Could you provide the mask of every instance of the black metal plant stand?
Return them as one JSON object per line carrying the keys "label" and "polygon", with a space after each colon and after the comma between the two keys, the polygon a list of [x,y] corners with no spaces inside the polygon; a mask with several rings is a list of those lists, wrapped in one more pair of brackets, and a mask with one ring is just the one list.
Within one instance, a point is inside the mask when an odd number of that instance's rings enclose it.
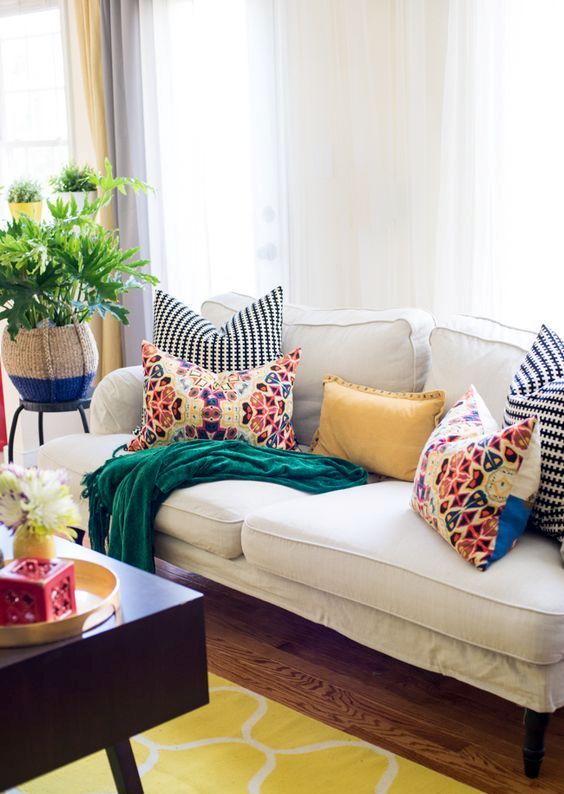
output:
{"label": "black metal plant stand", "polygon": [[90,405],[91,401],[91,397],[87,397],[76,400],[64,402],[44,403],[30,401],[20,398],[20,403],[14,414],[10,429],[8,445],[8,461],[13,462],[14,443],[17,426],[20,414],[24,410],[30,411],[38,413],[38,426],[39,444],[41,447],[44,443],[44,438],[43,417],[44,413],[54,413],[78,411],[80,415],[83,427],[85,433],[89,433],[89,429],[88,422],[85,411]]}

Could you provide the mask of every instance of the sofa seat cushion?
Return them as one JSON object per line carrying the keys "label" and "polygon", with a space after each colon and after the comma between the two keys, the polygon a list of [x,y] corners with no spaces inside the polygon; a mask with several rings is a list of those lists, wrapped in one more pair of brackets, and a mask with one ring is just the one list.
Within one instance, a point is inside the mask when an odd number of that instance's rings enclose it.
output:
{"label": "sofa seat cushion", "polygon": [[[200,484],[176,491],[170,495],[160,508],[155,521],[155,528],[159,531],[214,554],[230,559],[236,558],[242,554],[241,539],[241,528],[246,514],[250,512],[284,500],[309,499],[309,495],[281,485],[259,482],[226,480],[217,482]],[[90,435],[76,434],[53,439],[40,448],[38,461],[41,468],[62,468],[68,470],[70,491],[79,502],[84,529],[88,521],[88,507],[86,502],[79,497],[82,489],[80,482],[84,474],[97,468],[107,459],[118,446],[128,443],[133,436],[126,434]]]}
{"label": "sofa seat cushion", "polygon": [[385,481],[348,490],[312,496],[298,504],[291,500],[247,515],[242,532],[243,551],[248,562],[263,570],[380,610],[468,643],[536,664],[552,664],[564,659],[564,578],[558,544],[543,537],[526,533],[514,550],[486,572],[481,572],[468,564],[409,508],[412,484],[396,481]]}
{"label": "sofa seat cushion", "polygon": [[234,559],[242,555],[241,532],[245,517],[249,512],[288,500],[308,500],[309,495],[278,484],[249,481],[226,480],[217,482],[205,483],[175,491],[164,502],[155,519],[155,529],[204,550],[228,559]]}

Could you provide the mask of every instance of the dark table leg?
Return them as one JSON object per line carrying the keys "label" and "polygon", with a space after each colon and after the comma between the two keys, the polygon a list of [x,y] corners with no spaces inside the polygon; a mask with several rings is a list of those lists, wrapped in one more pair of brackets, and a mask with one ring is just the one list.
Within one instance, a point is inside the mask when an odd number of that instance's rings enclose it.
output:
{"label": "dark table leg", "polygon": [[107,754],[116,787],[118,794],[144,794],[142,785],[129,740],[127,739],[106,749]]}
{"label": "dark table leg", "polygon": [[43,412],[39,410],[38,417],[38,426],[39,446],[41,446],[44,444],[44,433],[43,416]]}
{"label": "dark table leg", "polygon": [[8,446],[8,461],[9,463],[13,462],[13,458],[15,435],[18,421],[20,413],[23,411],[23,406],[20,405],[16,410],[13,417],[10,430]]}

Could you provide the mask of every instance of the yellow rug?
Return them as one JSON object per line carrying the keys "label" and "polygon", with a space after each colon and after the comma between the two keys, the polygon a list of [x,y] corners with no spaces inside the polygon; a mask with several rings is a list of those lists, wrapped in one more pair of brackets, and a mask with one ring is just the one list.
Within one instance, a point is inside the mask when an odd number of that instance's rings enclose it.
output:
{"label": "yellow rug", "polygon": [[[142,778],[145,794],[480,794],[476,790],[378,747],[362,741],[211,674],[210,679],[211,705],[160,726],[133,739],[132,744]],[[98,753],[61,769],[11,790],[5,794],[116,794],[105,753]]]}

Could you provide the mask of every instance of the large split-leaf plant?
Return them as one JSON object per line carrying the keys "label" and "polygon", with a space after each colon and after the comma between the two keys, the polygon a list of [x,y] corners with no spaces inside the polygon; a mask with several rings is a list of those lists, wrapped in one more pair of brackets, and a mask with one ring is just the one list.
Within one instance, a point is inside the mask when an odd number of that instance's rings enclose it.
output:
{"label": "large split-leaf plant", "polygon": [[0,231],[0,320],[6,320],[10,337],[14,340],[20,329],[30,330],[46,324],[60,326],[89,320],[96,311],[103,316],[107,313],[128,324],[128,311],[120,302],[120,296],[130,289],[157,283],[157,279],[142,269],[149,262],[135,258],[139,248],[121,249],[118,231],[106,229],[95,220],[98,212],[110,204],[115,189],[125,194],[128,187],[146,192],[149,187],[139,180],[113,176],[111,165],[106,161],[106,173],[94,175],[98,192],[95,200],[78,209],[75,200],[47,202],[52,218],[45,221],[36,221],[26,216],[12,221]]}

